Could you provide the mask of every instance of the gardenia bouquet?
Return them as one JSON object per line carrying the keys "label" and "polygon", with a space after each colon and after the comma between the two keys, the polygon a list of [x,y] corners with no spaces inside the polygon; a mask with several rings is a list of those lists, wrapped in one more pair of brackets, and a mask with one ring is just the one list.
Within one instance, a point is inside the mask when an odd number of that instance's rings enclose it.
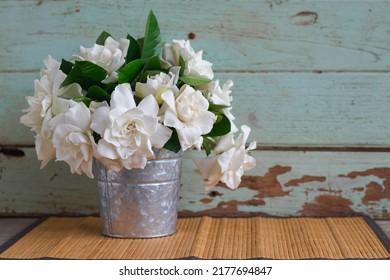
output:
{"label": "gardenia bouquet", "polygon": [[162,44],[159,27],[154,14],[150,12],[147,21],[144,37],[136,40],[130,35],[118,41],[106,32],[102,33],[91,48],[80,47],[80,53],[67,60],[57,61],[49,55],[44,61],[46,69],[40,71],[40,79],[35,81],[35,95],[27,97],[29,107],[21,118],[21,123],[29,127],[36,133],[35,142],[38,159],[42,161],[42,168],[51,160],[65,161],[70,167],[72,173],[84,174],[93,179],[92,164],[94,157],[108,168],[117,171],[123,169],[144,168],[148,160],[155,158],[154,148],[163,148],[177,152],[193,148],[206,150],[207,158],[194,160],[197,167],[196,171],[206,179],[206,188],[215,186],[220,180],[233,189],[238,188],[244,171],[255,167],[255,159],[247,153],[257,145],[253,141],[246,150],[245,145],[251,128],[245,126],[241,126],[241,133],[235,140],[233,134],[238,131],[233,122],[234,118],[230,111],[232,102],[231,89],[233,82],[229,80],[221,87],[218,80],[213,80],[212,64],[202,58],[202,51],[195,52],[188,41],[175,40],[170,44]]}

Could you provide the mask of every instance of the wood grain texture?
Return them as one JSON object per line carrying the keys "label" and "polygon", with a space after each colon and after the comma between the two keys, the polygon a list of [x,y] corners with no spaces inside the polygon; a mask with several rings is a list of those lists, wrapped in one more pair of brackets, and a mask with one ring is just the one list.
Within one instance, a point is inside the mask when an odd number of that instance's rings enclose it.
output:
{"label": "wood grain texture", "polygon": [[[216,75],[222,82],[233,78],[234,113],[238,125],[247,124],[252,128],[251,140],[257,140],[259,150],[254,153],[259,166],[244,178],[240,189],[233,193],[222,186],[208,192],[201,188],[202,180],[192,172],[193,166],[189,157],[195,153],[187,153],[183,171],[183,184],[179,208],[181,213],[196,215],[204,213],[220,213],[243,215],[255,212],[276,215],[328,215],[356,212],[363,212],[373,217],[390,219],[390,199],[389,195],[390,165],[389,154],[374,149],[390,150],[390,83],[388,77],[390,69],[390,3],[386,0],[367,1],[363,0],[346,1],[228,0],[205,1],[173,0],[160,1],[156,0],[76,1],[71,0],[53,1],[2,0],[0,6],[0,99],[0,214],[41,213],[88,214],[97,212],[96,193],[93,181],[85,177],[69,175],[69,167],[62,163],[51,164],[41,171],[32,147],[34,135],[18,123],[22,109],[27,107],[25,96],[33,94],[33,80],[37,78],[46,55],[50,54],[58,60],[77,53],[80,45],[90,47],[102,30],[106,30],[118,38],[130,33],[136,37],[142,36],[147,15],[152,7],[158,19],[164,40],[189,38],[195,50],[204,49],[204,58],[212,62]],[[296,147],[309,152],[293,151],[288,147]],[[328,150],[335,148],[332,152],[314,152]]]}
{"label": "wood grain texture", "polygon": [[[205,155],[198,152],[189,152],[185,154],[180,194],[179,213],[192,216],[204,214],[233,216],[238,215],[242,216],[259,213],[281,216],[320,216],[359,213],[365,213],[375,218],[390,218],[389,210],[390,190],[390,170],[387,153],[297,152],[256,151],[252,154],[258,161],[257,167],[245,176],[239,189],[233,191],[221,185],[206,191],[202,186],[202,178],[193,172],[195,168],[192,158]],[[93,214],[98,212],[95,182],[85,176],[70,175],[69,168],[65,163],[50,163],[45,169],[39,170],[40,165],[32,148],[23,148],[23,157],[0,156],[0,212],[12,215],[30,213],[79,214]]]}
{"label": "wood grain texture", "polygon": [[128,32],[137,36],[142,36],[147,15],[152,8],[159,20],[164,40],[168,40],[191,37],[196,48],[204,49],[206,58],[216,63],[215,69],[221,71],[293,71],[297,70],[304,71],[329,70],[334,71],[359,71],[363,70],[386,71],[390,70],[389,53],[390,39],[389,32],[390,20],[388,16],[390,8],[386,0],[367,1],[363,0],[347,1],[294,1],[266,0],[258,1],[248,0],[236,1],[222,0],[212,1],[202,0],[194,2],[189,0],[141,1],[117,0],[111,3],[105,0],[73,1],[52,1],[2,0],[0,4],[0,17],[3,23],[0,27],[0,33],[8,38],[0,42],[0,62],[0,71],[27,71],[40,69],[42,58],[49,53],[58,58],[67,57],[78,51],[79,45],[90,46],[103,29],[118,37],[125,36]]}
{"label": "wood grain texture", "polygon": [[[233,111],[238,125],[247,124],[252,128],[252,139],[256,140],[259,146],[338,147],[390,147],[390,98],[388,74],[358,73],[325,73],[321,74],[305,73],[222,73],[216,76],[223,82],[229,79],[233,80],[235,84],[233,88]],[[25,96],[33,94],[33,81],[38,75],[29,73],[20,75],[8,74],[0,75],[0,84],[4,90],[0,98],[0,117],[6,125],[0,136],[0,144],[7,145],[29,145],[33,144],[34,139],[28,128],[19,124],[19,119],[22,114],[21,110],[27,107]]]}

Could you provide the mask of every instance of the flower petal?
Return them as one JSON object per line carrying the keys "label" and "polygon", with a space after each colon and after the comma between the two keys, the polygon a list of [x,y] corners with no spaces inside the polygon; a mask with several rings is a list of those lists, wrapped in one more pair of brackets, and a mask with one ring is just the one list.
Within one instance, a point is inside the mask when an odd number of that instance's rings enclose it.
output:
{"label": "flower petal", "polygon": [[131,89],[130,85],[126,83],[127,84],[121,84],[116,87],[111,96],[111,103],[110,101],[111,108],[115,109],[116,108],[123,107],[129,110],[136,107],[136,105]]}
{"label": "flower petal", "polygon": [[115,146],[114,146],[103,139],[100,139],[98,143],[97,152],[100,156],[108,158],[113,160],[118,158],[119,156]]}
{"label": "flower petal", "polygon": [[174,115],[177,115],[176,107],[175,103],[175,99],[174,95],[172,91],[167,91],[161,95],[162,100],[165,101],[165,105],[166,103]]}
{"label": "flower petal", "polygon": [[158,113],[159,109],[158,103],[157,102],[153,95],[149,95],[142,99],[141,101],[138,105],[137,107],[143,111],[146,115],[148,115],[156,117]]}
{"label": "flower petal", "polygon": [[103,135],[105,129],[108,125],[109,120],[110,108],[107,106],[102,106],[104,107],[99,107],[93,115],[92,118],[91,129],[98,133],[99,135]]}
{"label": "flower petal", "polygon": [[55,150],[52,143],[50,139],[47,139],[38,134],[35,139],[35,147],[37,154],[37,158],[42,161],[41,168],[45,167],[49,161],[55,158]]}
{"label": "flower petal", "polygon": [[179,130],[185,128],[185,125],[169,110],[167,110],[164,115],[164,125],[171,127],[173,127]]}
{"label": "flower petal", "polygon": [[194,170],[203,177],[208,182],[203,186],[207,189],[208,189],[215,186],[220,180],[222,173],[220,167],[218,163],[218,156],[213,156],[215,157],[211,157],[199,159],[193,159],[198,169]]}
{"label": "flower petal", "polygon": [[226,151],[235,146],[234,139],[234,137],[232,133],[229,133],[225,135],[220,137],[214,150],[217,153],[221,153]]}
{"label": "flower petal", "polygon": [[200,145],[202,144],[203,139],[201,136],[201,132],[199,128],[195,127],[185,127],[182,129],[177,130],[177,132],[180,143],[183,151],[187,150],[195,145],[197,149],[200,149]]}
{"label": "flower petal", "polygon": [[201,130],[201,134],[204,134],[202,135],[209,133],[212,129],[217,117],[216,115],[210,112],[206,111],[207,112],[203,112],[203,114],[199,114],[199,118],[196,120],[196,124],[199,129]]}
{"label": "flower petal", "polygon": [[156,133],[149,135],[150,140],[153,146],[154,147],[158,148],[162,148],[167,142],[170,138],[172,134],[172,130],[162,125],[158,124]]}
{"label": "flower petal", "polygon": [[91,121],[91,114],[89,110],[84,103],[80,102],[75,105],[71,108],[69,110],[65,115],[65,119],[66,123],[71,124],[78,127],[82,129],[82,131],[86,131],[89,130],[90,125]]}

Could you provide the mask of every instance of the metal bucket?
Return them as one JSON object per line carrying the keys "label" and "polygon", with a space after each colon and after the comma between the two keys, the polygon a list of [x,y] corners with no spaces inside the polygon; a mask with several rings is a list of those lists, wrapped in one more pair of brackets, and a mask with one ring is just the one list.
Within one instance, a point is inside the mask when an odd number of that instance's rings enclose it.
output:
{"label": "metal bucket", "polygon": [[94,166],[94,172],[97,179],[97,185],[99,200],[101,226],[103,234],[108,236],[126,238],[143,238],[158,237],[170,235],[176,233],[178,191],[180,186],[180,182],[182,159],[182,152],[176,153],[163,149],[155,150],[156,159],[148,161],[144,169],[134,169],[130,170],[124,169],[118,172],[113,171],[106,168],[99,162],[95,159]]}

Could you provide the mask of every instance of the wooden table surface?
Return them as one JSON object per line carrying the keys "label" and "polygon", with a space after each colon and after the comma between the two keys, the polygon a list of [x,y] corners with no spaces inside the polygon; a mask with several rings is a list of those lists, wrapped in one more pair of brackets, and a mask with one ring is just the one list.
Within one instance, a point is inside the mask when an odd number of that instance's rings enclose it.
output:
{"label": "wooden table surface", "polygon": [[[30,225],[31,225],[39,219],[35,218],[0,218],[0,246],[6,242],[18,233]],[[376,222],[379,226],[386,234],[389,239],[390,237],[390,220],[376,220]]]}

